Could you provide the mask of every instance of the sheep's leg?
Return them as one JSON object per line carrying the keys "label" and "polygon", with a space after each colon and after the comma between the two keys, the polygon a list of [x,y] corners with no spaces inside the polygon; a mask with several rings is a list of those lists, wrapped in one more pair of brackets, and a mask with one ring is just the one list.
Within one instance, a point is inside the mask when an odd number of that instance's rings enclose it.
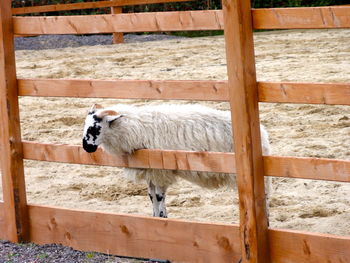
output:
{"label": "sheep's leg", "polygon": [[150,181],[148,183],[148,191],[149,197],[152,203],[153,207],[153,215],[154,217],[159,215],[159,207],[156,196],[156,189],[154,184]]}
{"label": "sheep's leg", "polygon": [[167,188],[163,186],[156,186],[155,189],[156,195],[156,199],[158,203],[158,210],[159,212],[157,216],[165,218],[167,218],[167,214],[165,201],[166,193]]}
{"label": "sheep's leg", "polygon": [[165,218],[167,217],[167,213],[165,203],[165,197],[166,187],[155,186],[153,183],[154,182],[148,182],[148,193],[150,198],[152,202],[153,208],[153,216],[157,217],[161,217]]}

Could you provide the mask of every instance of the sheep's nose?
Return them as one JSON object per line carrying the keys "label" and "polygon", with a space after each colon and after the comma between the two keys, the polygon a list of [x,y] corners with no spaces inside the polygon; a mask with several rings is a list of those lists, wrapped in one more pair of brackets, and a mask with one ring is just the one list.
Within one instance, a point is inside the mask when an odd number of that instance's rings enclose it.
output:
{"label": "sheep's nose", "polygon": [[86,140],[83,139],[83,147],[86,152],[91,153],[96,151],[98,147],[98,146],[90,144],[87,143]]}

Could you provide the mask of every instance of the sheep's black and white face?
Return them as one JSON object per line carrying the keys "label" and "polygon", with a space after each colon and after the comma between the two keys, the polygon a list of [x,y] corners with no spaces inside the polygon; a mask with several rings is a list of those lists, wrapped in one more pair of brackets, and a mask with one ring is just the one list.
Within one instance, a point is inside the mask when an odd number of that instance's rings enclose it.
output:
{"label": "sheep's black and white face", "polygon": [[87,116],[85,122],[84,132],[83,135],[83,146],[84,150],[90,153],[96,151],[100,142],[100,137],[102,128],[101,119],[100,119],[94,114],[95,113],[90,111]]}
{"label": "sheep's black and white face", "polygon": [[110,110],[103,110],[100,105],[97,104],[92,106],[86,118],[85,123],[83,135],[83,139],[82,141],[84,150],[90,153],[95,152],[100,144],[103,142],[103,130],[110,127],[110,125],[114,120],[118,119],[121,115],[119,115],[115,112]]}

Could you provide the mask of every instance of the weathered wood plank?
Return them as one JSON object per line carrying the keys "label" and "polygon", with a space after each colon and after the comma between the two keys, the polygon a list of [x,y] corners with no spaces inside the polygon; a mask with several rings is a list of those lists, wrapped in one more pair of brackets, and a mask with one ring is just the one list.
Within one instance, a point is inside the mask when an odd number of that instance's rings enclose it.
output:
{"label": "weathered wood plank", "polygon": [[[229,173],[236,173],[234,158],[234,153],[206,152],[172,151],[150,150],[139,150],[132,156],[113,156],[99,150],[95,153],[91,154],[86,153],[80,146],[74,145],[44,144],[33,142],[23,142],[24,158],[32,160],[69,163],[123,167],[166,169],[194,170],[201,171]],[[350,182],[350,161],[318,158],[299,157],[263,156],[265,172],[266,177],[267,176],[309,179]]]}
{"label": "weathered wood plank", "polygon": [[350,6],[330,6],[328,7],[314,7],[292,8],[282,8],[260,9],[253,10],[253,21],[254,29],[309,29],[342,28],[350,28]]}
{"label": "weathered wood plank", "polygon": [[7,238],[7,229],[5,219],[5,211],[4,204],[1,200],[0,202],[0,239],[2,240],[6,240]]}
{"label": "weathered wood plank", "polygon": [[300,178],[307,179],[317,179],[333,181],[344,182],[350,182],[350,161],[321,158],[299,157],[266,156],[264,158],[264,166],[266,170],[266,175],[278,177]]}
{"label": "weathered wood plank", "polygon": [[335,105],[350,105],[350,83],[312,83],[274,82],[258,82],[259,96],[259,102],[295,103],[318,104]]}
{"label": "weathered wood plank", "polygon": [[[33,205],[29,205],[29,213],[31,225],[31,236],[30,241],[40,244],[55,243],[60,243],[80,250],[102,252],[110,254],[139,257],[160,258],[183,262],[232,262],[238,262],[240,257],[238,236],[239,234],[237,225],[209,224],[165,219],[151,218],[129,215],[108,214],[48,207]],[[268,229],[270,247],[271,263],[284,263],[288,262],[309,263],[341,263],[350,261],[350,238],[325,234],[320,234],[280,229]],[[6,228],[4,220],[4,204],[0,200],[0,240],[5,238],[3,234]]]}
{"label": "weathered wood plank", "polygon": [[294,262],[303,263],[301,262],[310,263],[339,263],[350,262],[350,250],[348,249],[350,245],[350,236],[338,236],[326,234],[320,234],[289,230],[279,229],[269,229],[269,238],[271,258],[271,263],[296,263]]}
{"label": "weathered wood plank", "polygon": [[[137,99],[190,100],[228,101],[229,97],[227,85],[227,81],[211,81],[207,80],[199,81],[185,80],[181,81],[169,80],[87,80],[65,79],[18,79],[19,96],[41,96],[64,97],[97,98]],[[265,102],[288,103],[302,103],[336,105],[350,105],[350,83],[305,83],[283,82],[258,82],[259,102]]]}
{"label": "weathered wood plank", "polygon": [[32,13],[51,12],[64,11],[73,10],[88,9],[121,6],[133,5],[150,4],[161,3],[172,2],[176,2],[193,1],[191,0],[111,0],[109,1],[85,2],[78,3],[64,4],[49,5],[37,6],[24,7],[16,8],[12,8],[12,14],[25,14]]}
{"label": "weathered wood plank", "polygon": [[[131,32],[148,32],[198,30],[223,30],[223,16],[221,10],[208,10],[204,11],[189,11],[142,13],[111,15],[69,16],[35,17],[14,17],[14,34],[19,35],[61,34],[94,34],[98,33]],[[288,8],[262,9],[258,9],[252,10],[253,16],[253,27],[256,29],[290,29],[295,28],[299,29],[324,28],[350,28],[350,6],[340,6],[336,7]]]}
{"label": "weathered wood plank", "polygon": [[57,79],[53,80],[49,79],[18,79],[19,93],[22,96],[42,96],[65,97],[88,97],[111,98],[156,99],[169,99],[208,100],[221,101],[228,100],[228,92],[226,83],[222,81],[182,81],[144,80],[61,80]]}
{"label": "weathered wood plank", "polygon": [[134,155],[115,156],[107,154],[100,150],[94,153],[87,153],[82,147],[74,145],[42,144],[33,142],[24,142],[23,145],[25,159],[71,163],[125,167],[146,168],[165,169],[176,170],[174,169],[185,170],[208,171],[213,170],[217,172],[229,173],[235,171],[234,156],[232,153],[223,153],[180,151],[142,150],[136,151]]}
{"label": "weathered wood plank", "polygon": [[258,101],[258,92],[256,76],[252,19],[250,1],[240,0],[225,0],[223,4],[226,56],[227,64],[229,99],[231,108],[232,124],[237,174],[236,178],[239,197],[240,219],[240,239],[243,263],[260,263],[269,262],[269,247],[267,231],[268,229],[268,220],[265,197],[264,174],[264,165],[262,155]]}
{"label": "weathered wood plank", "polygon": [[[122,33],[113,33],[112,36],[112,40],[113,44],[119,44],[124,42],[124,34]],[[122,7],[111,7],[111,14],[121,14],[122,12]]]}
{"label": "weathered wood plank", "polygon": [[4,0],[0,2],[0,119],[1,123],[0,128],[0,146],[1,152],[0,156],[1,160],[2,182],[3,189],[4,209],[6,210],[5,219],[7,227],[5,233],[7,239],[16,242],[26,241],[28,237],[28,228],[25,183],[24,177],[23,158],[20,128],[18,100],[18,95],[13,37],[13,31],[11,15],[11,0]]}
{"label": "weathered wood plank", "polygon": [[152,32],[173,31],[196,30],[212,30],[223,29],[223,24],[220,16],[221,12],[217,10],[209,11],[182,11],[172,12],[138,13],[111,15],[68,16],[32,17],[13,17],[15,35],[29,34],[33,35],[48,34],[88,34],[107,33],[122,32],[126,33],[131,32]]}
{"label": "weathered wood plank", "polygon": [[163,259],[179,262],[238,262],[240,256],[237,225],[219,225],[215,224],[187,222],[176,220],[143,217],[130,215],[106,214],[95,212],[81,211],[39,206],[29,206],[31,241],[39,244],[52,243],[59,243],[79,250],[94,251],[124,256]]}

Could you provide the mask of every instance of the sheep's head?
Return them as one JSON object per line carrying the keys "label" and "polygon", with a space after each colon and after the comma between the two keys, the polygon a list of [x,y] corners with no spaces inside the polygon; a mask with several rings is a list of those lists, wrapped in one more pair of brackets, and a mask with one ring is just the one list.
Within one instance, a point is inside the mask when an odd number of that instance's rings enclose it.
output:
{"label": "sheep's head", "polygon": [[104,129],[108,129],[112,122],[123,116],[112,110],[104,110],[100,104],[94,104],[89,111],[87,116],[85,122],[83,137],[83,146],[84,150],[90,153],[95,152],[100,144],[103,142],[102,137]]}

